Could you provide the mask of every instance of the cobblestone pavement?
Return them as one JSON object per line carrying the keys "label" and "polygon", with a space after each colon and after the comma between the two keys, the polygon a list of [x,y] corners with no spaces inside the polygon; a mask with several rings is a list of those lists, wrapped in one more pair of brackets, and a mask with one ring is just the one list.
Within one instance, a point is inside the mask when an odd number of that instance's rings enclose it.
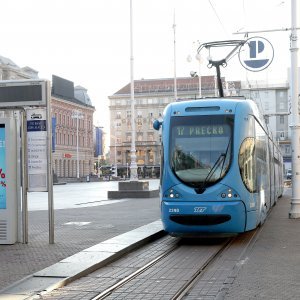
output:
{"label": "cobblestone pavement", "polygon": [[129,199],[123,202],[118,202],[111,204],[91,207],[72,209],[55,210],[55,244],[49,245],[48,215],[48,211],[31,211],[29,214],[29,244],[16,243],[15,245],[0,245],[0,290],[31,274],[57,262],[82,250],[118,235],[159,219],[159,202],[158,198],[151,198],[147,199]]}
{"label": "cobblestone pavement", "polygon": [[286,189],[286,193],[284,197],[279,200],[277,204],[272,210],[261,231],[253,247],[247,251],[237,277],[229,288],[228,292],[225,299],[258,299],[275,300],[300,299],[300,219],[289,219],[291,189]]}

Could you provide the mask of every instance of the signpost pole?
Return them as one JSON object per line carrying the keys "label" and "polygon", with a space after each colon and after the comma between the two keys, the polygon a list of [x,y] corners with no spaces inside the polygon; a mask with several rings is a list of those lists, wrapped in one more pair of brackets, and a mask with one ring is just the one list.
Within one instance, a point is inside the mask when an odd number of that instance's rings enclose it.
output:
{"label": "signpost pole", "polygon": [[52,131],[51,104],[51,91],[50,82],[47,82],[47,137],[47,156],[48,162],[47,166],[48,194],[48,203],[49,225],[49,244],[54,244],[54,215],[53,194],[53,182],[52,169],[53,171],[52,162]]}
{"label": "signpost pole", "polygon": [[23,243],[26,244],[28,243],[28,199],[27,195],[28,187],[28,174],[27,170],[28,170],[27,140],[27,127],[26,123],[27,123],[26,113],[24,109],[21,112],[21,134],[22,138],[21,142],[22,144],[21,148],[22,162],[22,172],[21,170],[22,178],[22,231]]}

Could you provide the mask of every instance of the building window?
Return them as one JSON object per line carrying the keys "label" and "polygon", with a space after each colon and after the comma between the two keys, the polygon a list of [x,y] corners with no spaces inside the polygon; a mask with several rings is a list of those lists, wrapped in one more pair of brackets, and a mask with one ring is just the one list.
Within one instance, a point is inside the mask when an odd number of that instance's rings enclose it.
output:
{"label": "building window", "polygon": [[265,123],[268,124],[269,124],[269,116],[265,116]]}
{"label": "building window", "polygon": [[127,129],[130,130],[131,130],[131,119],[127,119]]}
{"label": "building window", "polygon": [[120,131],[121,129],[122,123],[121,125],[121,120],[117,120],[116,122],[115,120],[115,129],[116,131]]}
{"label": "building window", "polygon": [[121,119],[121,112],[117,112],[116,119]]}
{"label": "building window", "polygon": [[148,141],[154,141],[154,137],[153,133],[148,133]]}
{"label": "building window", "polygon": [[284,116],[280,116],[280,124],[284,124]]}
{"label": "building window", "polygon": [[265,98],[268,98],[269,94],[269,92],[267,91],[265,91]]}
{"label": "building window", "polygon": [[143,134],[141,133],[139,133],[137,137],[138,142],[139,141],[143,141]]}

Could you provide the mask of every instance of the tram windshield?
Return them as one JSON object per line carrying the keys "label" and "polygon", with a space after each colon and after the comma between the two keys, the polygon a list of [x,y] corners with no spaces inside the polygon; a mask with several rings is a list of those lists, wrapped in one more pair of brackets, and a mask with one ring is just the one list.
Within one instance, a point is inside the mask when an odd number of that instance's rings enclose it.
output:
{"label": "tram windshield", "polygon": [[214,115],[208,116],[194,116],[172,117],[170,131],[170,162],[172,170],[179,179],[186,184],[193,187],[202,188],[212,185],[223,178],[228,171],[231,159],[232,149],[233,121],[233,116]]}

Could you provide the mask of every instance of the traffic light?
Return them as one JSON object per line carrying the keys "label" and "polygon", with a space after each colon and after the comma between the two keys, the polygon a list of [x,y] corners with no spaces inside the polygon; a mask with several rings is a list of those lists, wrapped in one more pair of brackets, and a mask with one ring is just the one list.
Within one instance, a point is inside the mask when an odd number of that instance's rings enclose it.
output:
{"label": "traffic light", "polygon": [[116,167],[112,165],[111,170],[110,168],[111,172],[111,175],[116,177],[117,175],[117,171]]}

